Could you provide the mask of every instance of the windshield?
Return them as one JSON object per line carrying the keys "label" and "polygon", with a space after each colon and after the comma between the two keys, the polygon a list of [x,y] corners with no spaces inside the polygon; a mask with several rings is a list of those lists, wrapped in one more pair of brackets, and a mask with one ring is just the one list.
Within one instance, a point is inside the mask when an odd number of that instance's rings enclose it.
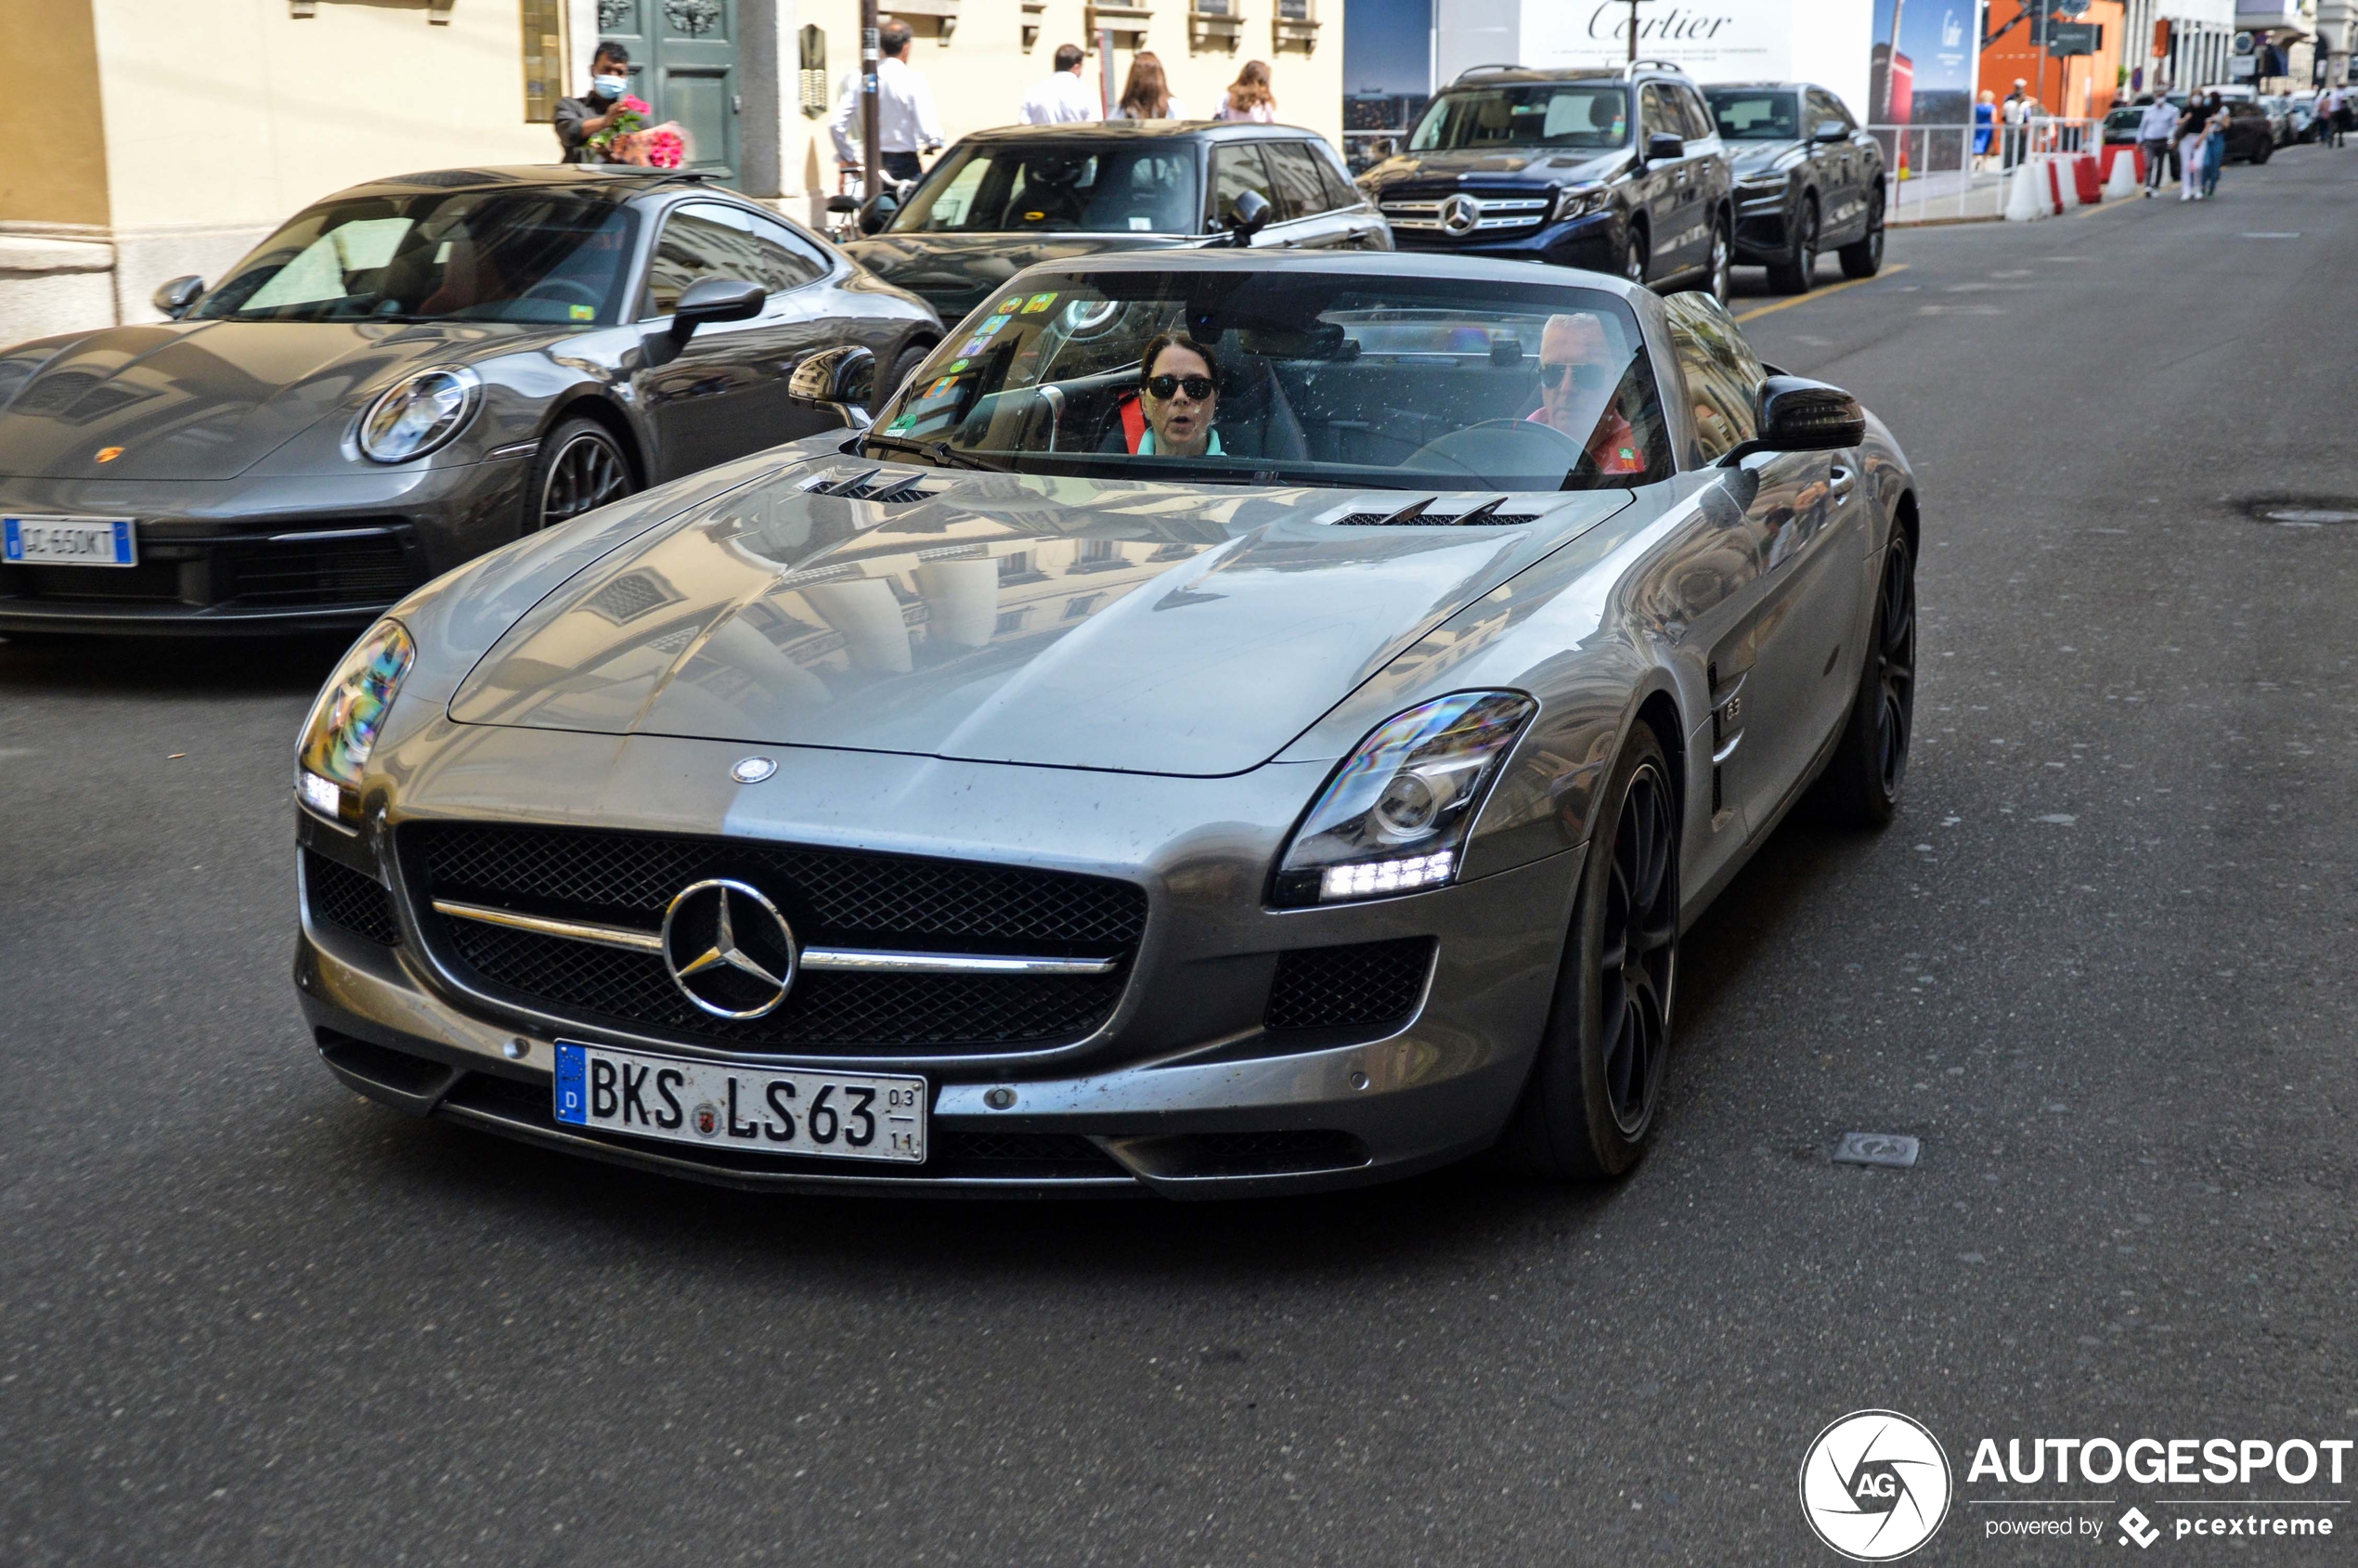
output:
{"label": "windshield", "polygon": [[496,321],[593,326],[615,321],[634,232],[628,209],[607,201],[543,189],[447,192],[339,201],[303,213],[247,256],[190,314],[199,318],[287,321],[376,319]]}
{"label": "windshield", "polygon": [[1628,90],[1616,83],[1522,84],[1448,91],[1433,101],[1411,136],[1411,151],[1442,150],[1511,145],[1606,149],[1625,146],[1628,132]]}
{"label": "windshield", "polygon": [[1787,141],[1800,138],[1796,96],[1787,92],[1704,88],[1704,93],[1723,139],[1732,141]]}
{"label": "windshield", "polygon": [[1199,227],[1196,148],[1193,143],[1158,139],[1146,145],[1111,147],[1070,142],[996,142],[958,149],[934,169],[891,224],[887,231],[967,233],[1054,232],[1195,234]]}
{"label": "windshield", "polygon": [[1030,275],[1026,291],[1002,299],[941,346],[886,408],[865,440],[868,456],[913,456],[947,465],[1212,482],[1434,489],[1554,490],[1621,486],[1668,477],[1672,465],[1652,374],[1631,309],[1615,296],[1575,287],[1302,273],[1112,272]]}

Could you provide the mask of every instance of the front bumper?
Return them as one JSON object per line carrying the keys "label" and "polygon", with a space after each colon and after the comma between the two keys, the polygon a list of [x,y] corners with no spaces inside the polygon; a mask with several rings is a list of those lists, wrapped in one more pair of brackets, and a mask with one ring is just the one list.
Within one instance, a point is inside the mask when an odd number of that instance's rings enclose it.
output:
{"label": "front bumper", "polygon": [[0,512],[131,516],[138,522],[138,564],[127,569],[0,564],[0,636],[11,632],[253,635],[356,630],[432,577],[516,536],[532,455],[525,453],[494,461],[448,467],[201,482],[0,479]]}
{"label": "front bumper", "polygon": [[1741,265],[1773,266],[1788,260],[1794,241],[1794,223],[1790,191],[1781,191],[1766,196],[1746,197],[1741,190],[1736,195],[1737,206],[1732,245],[1734,262]]}
{"label": "front bumper", "polygon": [[1461,240],[1435,231],[1394,229],[1394,245],[1400,251],[1522,261],[1618,274],[1625,230],[1620,214],[1610,208],[1577,219],[1544,225],[1503,238]]}
{"label": "front bumper", "polygon": [[[489,998],[448,967],[395,878],[386,943],[322,918],[306,887],[293,972],[301,1005],[327,1067],[350,1088],[413,1115],[437,1117],[602,1160],[738,1187],[885,1194],[1226,1197],[1322,1190],[1387,1180],[1470,1155],[1496,1141],[1522,1089],[1548,1013],[1581,852],[1568,850],[1424,894],[1315,910],[1271,911],[1259,904],[1267,862],[1322,769],[1272,765],[1237,780],[1124,779],[1137,809],[1108,823],[1100,776],[1024,770],[1025,800],[996,818],[990,844],[966,836],[964,857],[1108,873],[1119,840],[1149,893],[1147,919],[1119,1005],[1087,1038],[1039,1049],[914,1054],[743,1052],[557,1019]],[[919,1168],[862,1167],[620,1138],[558,1125],[550,1112],[554,1043],[560,1038],[765,1065],[925,1072],[931,1086],[935,1159]],[[895,800],[910,838],[947,822],[971,822],[979,780],[1007,797],[1008,771],[869,755],[786,754],[779,775],[800,822],[755,824],[723,810],[732,831],[823,844],[850,838],[802,803]],[[1411,938],[1436,938],[1423,994],[1406,1017],[1366,1028],[1275,1029],[1266,1011],[1281,952]],[[680,781],[720,778],[743,747],[704,743],[616,743],[611,738],[478,731],[465,738],[474,780],[535,752],[549,781],[577,779],[602,748],[605,798],[625,795],[640,771],[671,782],[667,827],[702,814]],[[300,817],[306,853],[377,876],[376,807],[358,838]],[[1163,816],[1192,827],[1163,835],[1147,831]],[[1004,1109],[985,1102],[994,1087],[1016,1092]],[[551,800],[532,815],[559,821],[565,807]],[[1220,823],[1218,849],[1206,845],[1202,823]]]}

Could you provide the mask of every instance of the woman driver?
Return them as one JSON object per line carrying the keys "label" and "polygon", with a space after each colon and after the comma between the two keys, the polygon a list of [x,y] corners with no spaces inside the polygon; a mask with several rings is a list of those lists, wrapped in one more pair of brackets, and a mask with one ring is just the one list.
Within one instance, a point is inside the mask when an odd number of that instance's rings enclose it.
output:
{"label": "woman driver", "polygon": [[1182,332],[1167,331],[1154,337],[1142,356],[1138,398],[1121,407],[1125,448],[1139,456],[1190,457],[1224,455],[1214,425],[1218,401],[1218,369],[1212,351]]}

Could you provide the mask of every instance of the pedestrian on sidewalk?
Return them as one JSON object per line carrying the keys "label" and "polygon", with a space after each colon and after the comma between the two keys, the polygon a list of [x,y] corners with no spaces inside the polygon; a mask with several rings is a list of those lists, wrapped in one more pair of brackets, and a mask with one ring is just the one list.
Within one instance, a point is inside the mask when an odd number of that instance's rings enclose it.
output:
{"label": "pedestrian on sidewalk", "polygon": [[1019,108],[1019,123],[1031,125],[1088,123],[1104,118],[1099,96],[1082,81],[1084,52],[1080,46],[1068,43],[1056,48],[1053,73],[1028,90]]}
{"label": "pedestrian on sidewalk", "polygon": [[[923,73],[908,63],[913,34],[905,23],[895,21],[880,29],[877,79],[879,161],[881,172],[893,180],[915,180],[924,175],[919,152],[937,153],[945,142],[929,86]],[[862,150],[855,137],[861,126],[861,75],[855,71],[847,77],[829,130],[841,171],[856,175],[864,165]]]}
{"label": "pedestrian on sidewalk", "polygon": [[2336,86],[2328,89],[2327,105],[2324,119],[2330,139],[2327,144],[2338,149],[2343,145],[2343,136],[2352,126],[2353,111],[2349,93],[2343,87]]}
{"label": "pedestrian on sidewalk", "polygon": [[2187,105],[2178,119],[2176,131],[2182,173],[2180,197],[2181,201],[2201,199],[2202,166],[2208,131],[2208,117],[2204,110],[2204,100],[2200,95],[2190,95]]}
{"label": "pedestrian on sidewalk", "polygon": [[2016,79],[2009,94],[2000,108],[1999,117],[2002,124],[2002,168],[2010,171],[2025,160],[2028,131],[2028,122],[2032,102],[2027,91],[2027,79]]}
{"label": "pedestrian on sidewalk", "polygon": [[1247,62],[1237,80],[1228,88],[1224,102],[1213,117],[1222,121],[1243,121],[1265,123],[1274,123],[1276,115],[1270,69],[1266,62],[1256,59]]}
{"label": "pedestrian on sidewalk", "polygon": [[2226,157],[2229,112],[2222,99],[2214,93],[2209,99],[2210,110],[2205,144],[2203,194],[2206,199],[2215,194]]}
{"label": "pedestrian on sidewalk", "polygon": [[2165,99],[2157,97],[2144,106],[2138,126],[2139,142],[2146,162],[2144,197],[2151,198],[2160,189],[2169,165],[2175,162],[2174,143],[2178,116],[2177,110]]}
{"label": "pedestrian on sidewalk", "polygon": [[590,139],[612,126],[619,105],[629,94],[629,55],[622,43],[603,41],[597,45],[591,63],[592,81],[583,98],[561,97],[552,110],[552,128],[561,147],[561,162],[568,163],[599,163],[607,161],[601,149],[587,145]]}
{"label": "pedestrian on sidewalk", "polygon": [[1182,120],[1189,118],[1178,99],[1170,93],[1165,73],[1157,53],[1141,49],[1134,58],[1121,98],[1111,118],[1144,121],[1166,119]]}
{"label": "pedestrian on sidewalk", "polygon": [[1996,116],[1996,96],[1992,90],[1982,89],[1974,109],[1972,149],[1972,171],[1976,174],[1985,172],[1995,131]]}

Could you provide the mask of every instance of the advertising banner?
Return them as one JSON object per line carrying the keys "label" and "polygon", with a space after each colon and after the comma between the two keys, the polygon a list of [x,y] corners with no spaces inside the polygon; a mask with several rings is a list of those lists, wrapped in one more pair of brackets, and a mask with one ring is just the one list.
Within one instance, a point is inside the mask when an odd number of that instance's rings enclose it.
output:
{"label": "advertising banner", "polygon": [[1885,125],[1963,124],[1970,122],[1976,81],[1982,19],[1981,0],[1876,0],[1870,76],[1870,121]]}

